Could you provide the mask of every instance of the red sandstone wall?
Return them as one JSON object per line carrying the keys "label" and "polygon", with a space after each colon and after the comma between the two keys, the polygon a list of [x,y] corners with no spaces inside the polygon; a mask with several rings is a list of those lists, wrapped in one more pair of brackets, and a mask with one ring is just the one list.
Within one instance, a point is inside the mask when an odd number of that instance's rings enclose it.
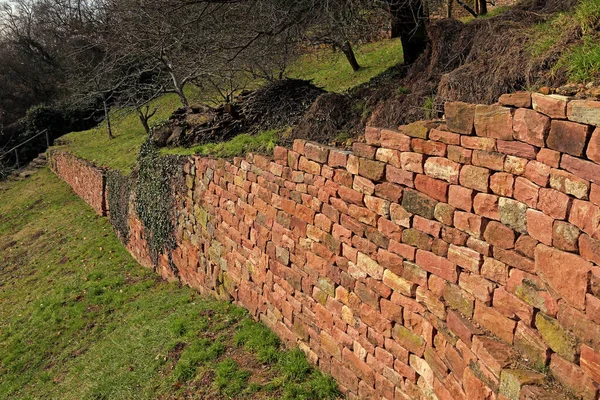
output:
{"label": "red sandstone wall", "polygon": [[76,157],[67,152],[58,150],[52,150],[50,156],[50,167],[54,173],[70,185],[77,195],[84,199],[99,215],[105,216],[107,212],[107,203],[105,195],[106,178],[104,169],[96,167],[92,164]]}
{"label": "red sandstone wall", "polygon": [[[351,153],[297,140],[292,150],[276,147],[273,160],[258,155],[230,162],[194,157],[186,164],[187,192],[178,194],[177,248],[171,256],[179,271],[179,279],[197,289],[237,301],[291,344],[298,344],[319,367],[335,377],[350,398],[425,399],[564,399],[568,390],[580,398],[597,400],[600,381],[600,188],[600,118],[600,102],[570,101],[564,97],[535,95],[521,94],[502,97],[503,107],[448,103],[446,121],[411,124],[397,131],[368,128],[365,143],[356,143]],[[132,239],[128,248],[144,265],[150,266],[139,221],[132,215]],[[159,263],[159,273],[174,280],[165,256]],[[549,385],[545,375],[555,376],[554,386]]]}

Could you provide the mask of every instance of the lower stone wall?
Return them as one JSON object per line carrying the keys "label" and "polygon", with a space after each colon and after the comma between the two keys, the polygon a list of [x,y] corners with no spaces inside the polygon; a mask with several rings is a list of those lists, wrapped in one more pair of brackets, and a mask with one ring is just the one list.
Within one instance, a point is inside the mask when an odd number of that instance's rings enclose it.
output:
{"label": "lower stone wall", "polygon": [[350,399],[556,399],[575,398],[597,400],[600,381],[600,150],[600,103],[537,95],[521,94],[502,97],[502,105],[488,106],[448,103],[446,120],[415,123],[395,130],[367,128],[364,143],[355,143],[351,152],[297,140],[292,149],[277,147],[272,158],[254,155],[229,161],[190,156],[184,167],[186,186],[176,190],[176,248],[153,265],[144,238],[144,228],[135,214],[130,215],[129,251],[145,266],[156,268],[161,275],[242,305],[291,345],[298,345],[321,370],[332,374]]}
{"label": "lower stone wall", "polygon": [[49,150],[50,167],[54,173],[70,185],[77,195],[83,199],[100,215],[107,216],[106,185],[106,177],[105,170],[75,156],[67,152],[59,150]]}

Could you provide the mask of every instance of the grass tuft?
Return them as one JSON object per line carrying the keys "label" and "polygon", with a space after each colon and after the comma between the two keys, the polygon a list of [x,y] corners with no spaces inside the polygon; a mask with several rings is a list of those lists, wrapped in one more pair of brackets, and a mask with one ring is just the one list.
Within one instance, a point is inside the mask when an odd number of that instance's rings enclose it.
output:
{"label": "grass tuft", "polygon": [[584,43],[573,47],[562,56],[557,65],[566,69],[570,81],[577,82],[588,82],[600,76],[600,43],[587,38]]}
{"label": "grass tuft", "polygon": [[229,358],[216,365],[215,374],[214,385],[218,392],[231,398],[240,394],[247,388],[250,376],[250,372],[242,369],[239,366],[233,359]]}
{"label": "grass tuft", "polygon": [[247,350],[256,354],[259,361],[263,363],[268,363],[277,361],[279,356],[280,339],[263,325],[246,319],[240,326],[234,337],[234,344],[238,346],[242,346]]}

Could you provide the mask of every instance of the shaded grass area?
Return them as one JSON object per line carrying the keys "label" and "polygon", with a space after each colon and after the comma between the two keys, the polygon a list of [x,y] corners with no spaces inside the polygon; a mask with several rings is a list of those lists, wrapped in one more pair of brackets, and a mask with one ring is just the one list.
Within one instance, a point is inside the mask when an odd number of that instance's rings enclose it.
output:
{"label": "shaded grass area", "polygon": [[387,39],[381,41],[360,45],[355,48],[356,56],[361,68],[358,72],[354,72],[343,54],[326,49],[302,56],[290,69],[289,76],[296,78],[313,80],[314,84],[321,87],[330,92],[342,92],[366,82],[393,66],[403,61],[402,45],[399,39]]}
{"label": "shaded grass area", "polygon": [[47,169],[42,169],[25,181],[0,183],[0,398],[5,399],[175,399],[186,398],[209,399],[242,398],[267,399],[273,398],[332,399],[339,395],[332,379],[313,369],[299,350],[283,351],[278,338],[263,325],[253,322],[244,310],[228,303],[200,297],[192,289],[160,280],[154,273],[139,266],[125,250],[113,232],[107,219],[99,217]]}
{"label": "shaded grass area", "polygon": [[[301,57],[290,69],[289,76],[304,79],[312,79],[314,84],[330,91],[343,91],[367,81],[403,59],[400,40],[386,40],[363,45],[356,48],[357,57],[363,68],[357,73],[353,73],[348,63],[340,52],[325,50]],[[124,110],[118,112],[113,125],[116,137],[112,141],[108,139],[104,122],[97,128],[88,131],[71,133],[61,138],[66,144],[62,147],[76,155],[91,161],[100,166],[105,166],[128,173],[133,168],[140,146],[146,140],[146,135],[135,113]],[[267,135],[252,140],[251,135],[245,134],[235,139],[230,143],[223,146],[219,144],[210,144],[191,149],[173,149],[169,153],[186,154],[198,154],[229,157],[239,155],[249,151],[268,151],[272,141]],[[157,113],[150,121],[151,126],[168,119],[172,112],[181,106],[178,97],[173,94],[168,94],[152,102],[152,106],[157,108]],[[210,104],[215,103],[215,95],[210,93],[202,94],[190,86],[188,90],[191,102],[206,102]]]}

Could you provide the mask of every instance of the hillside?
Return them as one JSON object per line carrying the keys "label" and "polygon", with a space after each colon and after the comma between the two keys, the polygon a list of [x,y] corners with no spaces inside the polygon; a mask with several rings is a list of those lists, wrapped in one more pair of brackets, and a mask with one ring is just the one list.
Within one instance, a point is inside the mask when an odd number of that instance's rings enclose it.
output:
{"label": "hillside", "polygon": [[25,180],[0,184],[0,399],[56,398],[65,399],[179,399],[183,398],[220,399],[243,396],[247,398],[304,398],[323,399],[336,397],[337,389],[330,379],[312,369],[301,351],[282,351],[277,338],[263,325],[252,322],[245,311],[228,303],[201,297],[192,289],[163,281],[152,271],[140,267],[126,251],[111,229],[108,219],[99,217],[46,168]]}

